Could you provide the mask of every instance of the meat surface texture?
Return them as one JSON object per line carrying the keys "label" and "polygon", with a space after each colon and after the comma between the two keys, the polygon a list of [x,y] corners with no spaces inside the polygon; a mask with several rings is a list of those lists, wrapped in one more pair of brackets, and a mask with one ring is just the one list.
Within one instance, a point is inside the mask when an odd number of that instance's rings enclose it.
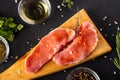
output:
{"label": "meat surface texture", "polygon": [[55,29],[41,39],[34,50],[31,51],[29,56],[25,59],[25,71],[28,73],[34,73],[38,71],[42,66],[50,60],[51,60],[54,55],[60,50],[68,43],[73,40],[73,39],[75,36],[75,31],[71,29],[65,28],[57,28]]}
{"label": "meat surface texture", "polygon": [[90,54],[95,48],[97,44],[98,40],[96,31],[93,25],[89,22],[84,22],[83,24],[78,27],[76,32],[77,36],[76,37],[71,44],[67,46],[68,47],[63,50],[57,53],[53,58],[53,60],[56,64],[61,65],[65,65],[75,63],[77,63],[84,59],[89,55],[90,55]]}

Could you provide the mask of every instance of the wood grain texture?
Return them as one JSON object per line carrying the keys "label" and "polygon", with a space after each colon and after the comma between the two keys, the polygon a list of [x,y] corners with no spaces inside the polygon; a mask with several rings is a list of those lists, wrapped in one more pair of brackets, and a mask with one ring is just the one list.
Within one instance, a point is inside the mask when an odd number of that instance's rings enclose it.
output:
{"label": "wood grain texture", "polygon": [[[44,65],[39,71],[40,72],[38,72],[34,74],[27,74],[23,71],[25,71],[24,65],[25,63],[25,59],[30,52],[30,51],[28,52],[20,59],[10,67],[6,70],[0,74],[0,80],[28,80],[40,77],[45,76],[49,74],[50,74],[66,69],[74,66],[85,62],[89,60],[93,59],[108,52],[112,50],[112,49],[105,39],[103,37],[99,31],[96,26],[95,27],[97,31],[99,41],[98,42],[96,49],[92,52],[90,56],[89,56],[84,60],[76,64],[69,65],[65,66],[59,66],[55,64],[55,63],[51,61]],[[61,25],[58,27],[68,28],[66,27],[74,29],[76,28],[77,19],[79,19],[79,24],[84,23],[82,22],[89,21],[93,23],[94,26],[94,24],[84,9],[82,9]]]}

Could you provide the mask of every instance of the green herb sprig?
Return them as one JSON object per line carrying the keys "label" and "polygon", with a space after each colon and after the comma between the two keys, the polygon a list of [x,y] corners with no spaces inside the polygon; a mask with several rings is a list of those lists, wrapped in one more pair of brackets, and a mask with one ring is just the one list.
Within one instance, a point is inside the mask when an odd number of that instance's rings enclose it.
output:
{"label": "green herb sprig", "polygon": [[74,4],[72,0],[63,0],[63,3],[67,4],[67,6],[70,10],[72,8],[73,4]]}
{"label": "green herb sprig", "polygon": [[15,32],[17,32],[21,30],[22,30],[23,26],[22,24],[17,24],[15,23],[13,18],[1,17],[0,18],[0,36],[2,36],[8,40],[9,41],[13,41],[14,40]]}
{"label": "green herb sprig", "polygon": [[113,58],[115,59],[113,61],[115,65],[120,71],[120,32],[117,32],[116,37],[116,48],[117,54],[117,58]]}

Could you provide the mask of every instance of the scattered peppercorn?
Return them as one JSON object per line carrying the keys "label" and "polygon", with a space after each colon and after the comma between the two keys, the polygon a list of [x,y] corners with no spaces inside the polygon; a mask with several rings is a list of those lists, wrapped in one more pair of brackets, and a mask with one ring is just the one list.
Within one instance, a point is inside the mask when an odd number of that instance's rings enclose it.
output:
{"label": "scattered peppercorn", "polygon": [[87,72],[82,72],[78,73],[72,76],[71,80],[95,80],[95,77],[91,74]]}

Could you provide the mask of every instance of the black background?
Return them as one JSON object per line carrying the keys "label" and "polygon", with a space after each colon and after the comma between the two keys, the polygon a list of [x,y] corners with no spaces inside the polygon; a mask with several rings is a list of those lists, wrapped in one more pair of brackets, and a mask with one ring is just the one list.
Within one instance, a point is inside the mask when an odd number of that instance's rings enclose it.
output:
{"label": "black background", "polygon": [[[101,32],[104,37],[112,47],[112,51],[95,59],[74,67],[46,76],[34,80],[65,80],[65,79],[69,72],[76,68],[83,66],[86,67],[93,69],[96,73],[100,76],[101,80],[119,80],[120,78],[120,71],[114,66],[113,61],[112,63],[113,58],[117,56],[116,53],[115,46],[116,48],[115,39],[116,32],[120,24],[120,0],[73,0],[74,4],[74,5],[71,10],[66,7],[61,7],[62,11],[61,11],[56,7],[59,5],[61,5],[62,1],[63,0],[50,0],[50,1],[52,8],[51,14],[49,18],[45,21],[45,25],[41,24],[37,25],[29,25],[22,21],[18,14],[17,7],[18,7],[18,3],[14,3],[16,2],[13,0],[0,0],[0,16],[11,17],[13,17],[14,18],[16,23],[22,23],[24,26],[23,30],[15,34],[15,39],[13,42],[9,42],[10,48],[10,52],[9,57],[7,60],[7,62],[2,63],[0,66],[0,72],[2,72],[5,70],[18,60],[19,59],[15,59],[16,56],[18,56],[18,58],[22,57],[23,55],[38,43],[38,39],[42,38],[42,37],[54,28],[58,27],[60,25],[65,21],[68,19],[77,12],[76,6],[78,6],[79,10],[83,8],[87,11],[89,15],[95,24]],[[117,21],[118,23],[119,24],[115,24],[114,21]],[[104,20],[102,20],[106,17],[104,16],[108,17]],[[63,15],[63,17],[60,16]]]}

